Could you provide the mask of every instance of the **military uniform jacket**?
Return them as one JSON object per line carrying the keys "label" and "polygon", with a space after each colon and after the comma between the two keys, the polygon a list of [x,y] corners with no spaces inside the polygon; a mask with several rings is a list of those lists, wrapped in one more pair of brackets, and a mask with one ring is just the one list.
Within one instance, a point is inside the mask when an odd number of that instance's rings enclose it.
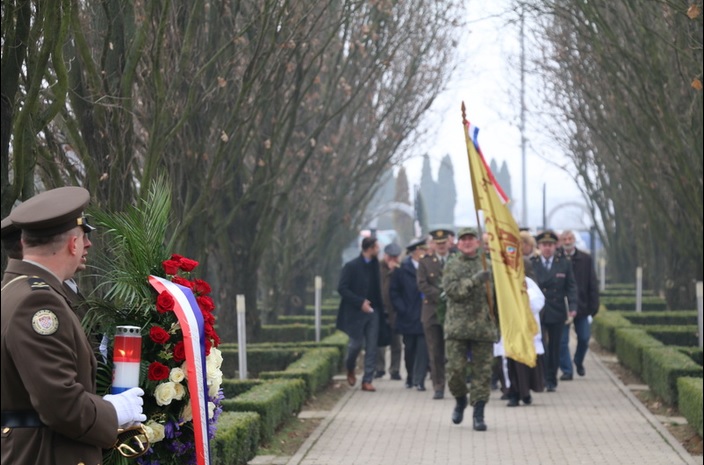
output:
{"label": "military uniform jacket", "polygon": [[490,316],[485,284],[480,281],[472,279],[475,274],[483,269],[481,259],[479,255],[472,257],[463,254],[459,254],[445,265],[442,285],[447,297],[447,308],[444,325],[445,339],[498,342],[498,329],[496,324]]}
{"label": "military uniform jacket", "polygon": [[419,266],[416,274],[418,287],[423,296],[421,319],[423,326],[427,325],[440,324],[437,314],[437,310],[442,290],[442,286],[443,266],[437,254],[423,256],[419,262]]}
{"label": "military uniform jacket", "polygon": [[0,356],[2,411],[23,411],[36,412],[44,426],[20,428],[8,428],[3,424],[1,450],[3,464],[98,464],[102,462],[102,448],[110,448],[116,440],[118,424],[115,408],[96,393],[96,374],[97,364],[89,342],[76,316],[72,311],[62,283],[50,272],[31,263],[17,261],[9,264],[3,280]]}
{"label": "military uniform jacket", "polygon": [[[547,271],[540,256],[533,256],[531,260],[535,277],[534,281],[538,284],[545,297],[545,305],[541,313],[541,324],[547,324],[564,323],[568,316],[567,311],[577,311],[577,287],[571,263],[562,255],[555,255],[552,259],[551,269]],[[568,300],[568,307],[565,303],[565,296]]]}
{"label": "military uniform jacket", "polygon": [[[363,336],[364,325],[373,318],[383,317],[384,310],[382,301],[379,271],[380,267],[379,262],[376,258],[371,260],[367,263],[361,253],[358,257],[346,263],[342,269],[338,285],[338,292],[341,297],[337,318],[336,327],[346,333],[351,338],[360,340]],[[375,313],[364,313],[361,308],[365,299],[369,300]]]}

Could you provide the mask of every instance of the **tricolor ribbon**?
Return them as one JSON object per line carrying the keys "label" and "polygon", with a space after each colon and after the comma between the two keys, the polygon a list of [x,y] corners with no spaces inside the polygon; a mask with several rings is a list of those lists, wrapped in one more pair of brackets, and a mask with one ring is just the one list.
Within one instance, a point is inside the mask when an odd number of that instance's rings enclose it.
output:
{"label": "tricolor ribbon", "polygon": [[204,322],[202,314],[191,289],[174,283],[166,279],[151,275],[149,279],[150,284],[160,293],[166,292],[173,297],[175,303],[174,310],[183,333],[186,358],[187,379],[193,416],[193,425],[197,465],[203,465],[210,464],[210,450],[208,432],[208,414],[207,381]]}

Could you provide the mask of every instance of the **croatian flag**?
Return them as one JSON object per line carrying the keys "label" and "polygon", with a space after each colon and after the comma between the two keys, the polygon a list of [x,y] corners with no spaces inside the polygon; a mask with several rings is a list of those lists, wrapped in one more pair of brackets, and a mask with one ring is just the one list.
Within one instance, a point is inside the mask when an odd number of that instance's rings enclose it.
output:
{"label": "croatian flag", "polygon": [[176,284],[166,279],[151,275],[149,279],[150,284],[160,293],[166,292],[173,297],[175,304],[174,309],[183,333],[186,356],[187,379],[193,416],[193,425],[195,440],[197,465],[210,465],[208,427],[208,415],[207,382],[204,323],[202,314],[193,294],[189,288]]}

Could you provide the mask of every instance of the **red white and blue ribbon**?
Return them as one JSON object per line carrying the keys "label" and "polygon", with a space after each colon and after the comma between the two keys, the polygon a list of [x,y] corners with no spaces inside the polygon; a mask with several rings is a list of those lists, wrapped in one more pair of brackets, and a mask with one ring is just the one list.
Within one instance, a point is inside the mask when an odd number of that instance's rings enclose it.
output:
{"label": "red white and blue ribbon", "polygon": [[200,309],[191,290],[186,287],[174,283],[166,279],[151,275],[149,279],[150,284],[160,293],[166,292],[173,297],[175,303],[174,310],[183,333],[186,359],[187,378],[193,416],[193,425],[197,465],[210,465],[210,450],[208,432],[208,414],[207,381],[204,322]]}

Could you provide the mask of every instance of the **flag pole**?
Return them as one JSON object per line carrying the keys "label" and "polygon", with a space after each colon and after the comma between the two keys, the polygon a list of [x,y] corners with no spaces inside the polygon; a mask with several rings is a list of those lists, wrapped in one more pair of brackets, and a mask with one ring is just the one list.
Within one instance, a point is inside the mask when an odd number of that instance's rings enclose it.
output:
{"label": "flag pole", "polygon": [[[483,229],[480,220],[479,211],[477,207],[478,203],[477,187],[473,181],[472,186],[475,212],[479,237],[478,239],[483,243]],[[490,317],[495,324],[496,322],[495,309],[493,303],[493,295],[491,291],[491,284],[488,280],[484,282],[489,310]],[[472,142],[469,135],[469,123],[466,117],[466,109],[464,101],[462,101],[461,105],[462,121],[467,145]],[[482,249],[481,258],[484,272],[488,270],[486,255]],[[469,163],[470,179],[473,179],[471,163]]]}

